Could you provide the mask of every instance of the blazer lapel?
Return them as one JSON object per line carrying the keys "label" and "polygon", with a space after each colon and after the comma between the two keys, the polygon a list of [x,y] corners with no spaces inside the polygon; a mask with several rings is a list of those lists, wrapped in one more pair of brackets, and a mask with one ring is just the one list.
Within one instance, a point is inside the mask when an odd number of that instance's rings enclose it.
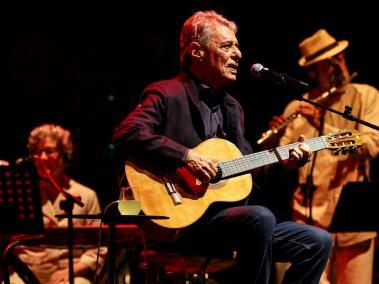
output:
{"label": "blazer lapel", "polygon": [[237,134],[237,130],[235,126],[236,125],[238,125],[238,119],[237,114],[234,109],[234,103],[229,99],[228,95],[226,95],[221,106],[222,108],[224,119],[224,125],[225,129],[224,130],[227,134],[230,139],[235,143],[236,143]]}
{"label": "blazer lapel", "polygon": [[196,87],[194,82],[184,73],[183,72],[180,76],[185,90],[187,95],[190,99],[190,104],[189,104],[193,118],[194,126],[199,134],[199,135],[203,140],[205,137],[205,128],[203,120],[200,111],[200,100],[198,90]]}

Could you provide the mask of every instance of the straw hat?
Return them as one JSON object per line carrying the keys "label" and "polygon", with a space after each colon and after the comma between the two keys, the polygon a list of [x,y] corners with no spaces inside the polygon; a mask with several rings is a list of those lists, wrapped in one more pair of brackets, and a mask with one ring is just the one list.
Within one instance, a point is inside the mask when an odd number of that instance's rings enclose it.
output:
{"label": "straw hat", "polygon": [[349,44],[347,40],[338,41],[333,37],[324,29],[320,29],[311,36],[302,41],[299,45],[300,51],[302,56],[298,62],[300,66],[305,67],[328,58],[333,56],[339,53],[345,49]]}

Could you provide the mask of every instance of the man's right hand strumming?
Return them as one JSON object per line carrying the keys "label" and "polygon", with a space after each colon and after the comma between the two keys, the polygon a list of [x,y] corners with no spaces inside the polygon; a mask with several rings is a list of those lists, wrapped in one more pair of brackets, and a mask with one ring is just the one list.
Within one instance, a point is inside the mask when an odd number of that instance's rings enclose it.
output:
{"label": "man's right hand strumming", "polygon": [[217,163],[215,160],[208,158],[203,157],[199,154],[193,150],[189,149],[186,159],[186,168],[195,176],[202,182],[208,182],[211,178],[215,177],[218,170],[217,167]]}

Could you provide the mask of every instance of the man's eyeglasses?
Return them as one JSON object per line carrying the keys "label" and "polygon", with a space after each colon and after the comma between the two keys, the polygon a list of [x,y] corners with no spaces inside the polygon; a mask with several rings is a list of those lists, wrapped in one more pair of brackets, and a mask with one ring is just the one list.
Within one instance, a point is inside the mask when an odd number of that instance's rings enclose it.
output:
{"label": "man's eyeglasses", "polygon": [[59,151],[57,147],[47,147],[45,148],[36,150],[33,154],[36,155],[40,156],[41,155],[44,153],[47,155],[52,155],[58,153]]}

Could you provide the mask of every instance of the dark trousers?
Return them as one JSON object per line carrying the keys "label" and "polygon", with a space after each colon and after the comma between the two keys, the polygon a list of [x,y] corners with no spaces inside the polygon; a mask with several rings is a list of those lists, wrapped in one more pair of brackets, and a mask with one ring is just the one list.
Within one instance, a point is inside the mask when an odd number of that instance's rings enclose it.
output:
{"label": "dark trousers", "polygon": [[[284,276],[283,283],[295,283],[314,284],[318,283],[327,262],[332,245],[332,240],[330,234],[324,230],[316,227],[287,221],[278,224],[273,214],[266,207],[255,205],[249,205],[224,209],[211,216],[207,215],[207,220],[197,227],[196,232],[184,242],[187,248],[200,248],[195,243],[201,243],[202,251],[207,250],[211,255],[225,252],[225,248],[237,251],[237,273],[234,283],[253,283],[264,284],[269,283],[272,263],[277,261],[293,263]],[[188,242],[194,243],[189,246]]]}

